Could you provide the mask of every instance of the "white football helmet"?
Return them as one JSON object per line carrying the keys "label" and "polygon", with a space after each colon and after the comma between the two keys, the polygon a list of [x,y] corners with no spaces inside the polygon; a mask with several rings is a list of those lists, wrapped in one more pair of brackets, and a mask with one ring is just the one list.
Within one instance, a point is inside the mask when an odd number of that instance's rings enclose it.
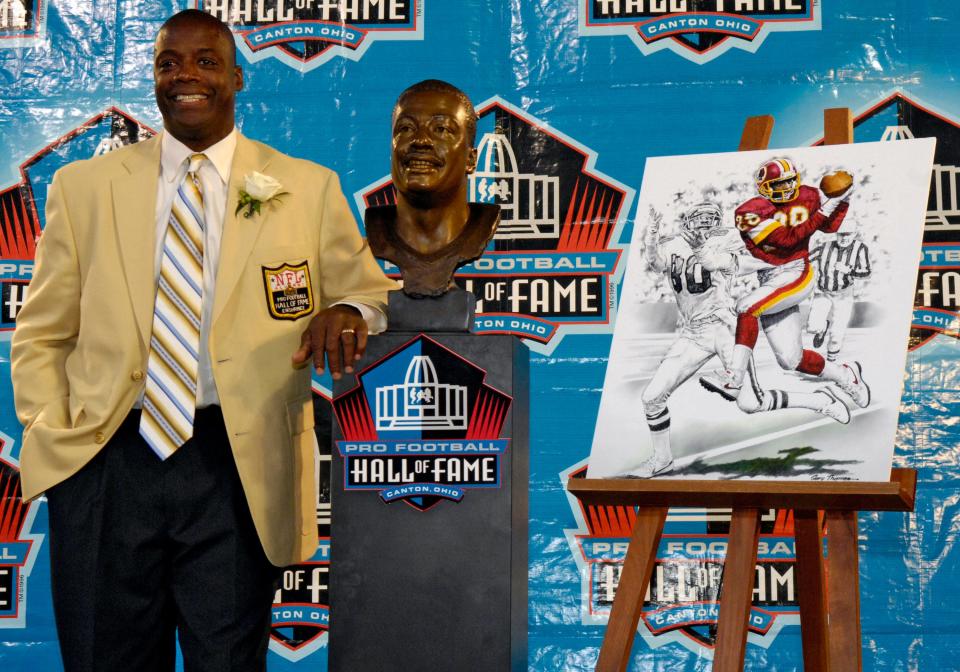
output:
{"label": "white football helmet", "polygon": [[708,238],[722,234],[723,221],[722,208],[716,203],[707,201],[695,205],[683,214],[680,225],[680,231],[683,238],[693,247],[701,247]]}

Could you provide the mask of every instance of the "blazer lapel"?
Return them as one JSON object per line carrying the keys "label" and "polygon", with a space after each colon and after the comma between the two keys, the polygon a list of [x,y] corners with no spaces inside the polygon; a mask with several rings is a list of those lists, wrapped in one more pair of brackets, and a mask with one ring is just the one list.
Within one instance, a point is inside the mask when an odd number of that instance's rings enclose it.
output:
{"label": "blazer lapel", "polygon": [[248,218],[242,212],[235,214],[239,200],[239,192],[243,188],[245,176],[254,171],[264,172],[270,160],[269,154],[260,150],[256,144],[238,134],[237,145],[231,170],[224,219],[212,317],[212,324],[216,324],[218,318],[238,282],[270,209],[266,208]]}
{"label": "blazer lapel", "polygon": [[160,136],[144,141],[128,152],[123,164],[128,174],[114,178],[111,185],[114,210],[114,223],[120,248],[120,261],[127,284],[133,309],[143,345],[148,348],[152,325],[152,317],[155,300],[154,291],[154,265],[157,187],[160,167]]}

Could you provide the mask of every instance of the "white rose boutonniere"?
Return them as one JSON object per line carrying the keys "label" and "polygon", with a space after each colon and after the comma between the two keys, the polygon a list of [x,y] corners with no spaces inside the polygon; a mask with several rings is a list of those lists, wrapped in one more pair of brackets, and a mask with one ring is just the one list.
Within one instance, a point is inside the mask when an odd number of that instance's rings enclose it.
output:
{"label": "white rose boutonniere", "polygon": [[289,192],[282,191],[283,187],[280,182],[269,176],[256,172],[244,176],[244,187],[239,192],[239,201],[235,213],[236,214],[245,209],[244,217],[250,218],[254,213],[259,214],[263,204],[275,200],[279,203],[280,197],[285,195]]}

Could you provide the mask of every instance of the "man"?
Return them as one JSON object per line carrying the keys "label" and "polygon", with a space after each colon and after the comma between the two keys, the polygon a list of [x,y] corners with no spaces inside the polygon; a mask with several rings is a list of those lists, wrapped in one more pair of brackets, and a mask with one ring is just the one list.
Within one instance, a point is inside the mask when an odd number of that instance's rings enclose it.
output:
{"label": "man", "polygon": [[407,88],[398,97],[393,113],[393,137],[391,159],[391,174],[397,194],[397,205],[368,208],[365,217],[366,231],[374,254],[397,265],[401,271],[404,293],[415,297],[439,296],[454,287],[453,274],[457,268],[479,257],[494,234],[499,220],[499,206],[467,202],[468,177],[476,168],[477,150],[474,146],[477,116],[470,99],[459,89],[441,80],[425,80]]}
{"label": "man", "polygon": [[810,251],[810,261],[816,270],[817,287],[807,319],[807,331],[814,334],[813,345],[818,349],[827,341],[827,360],[834,363],[839,357],[854,306],[856,281],[868,279],[871,273],[869,249],[859,238],[855,229],[850,229],[849,225]]}
{"label": "man", "polygon": [[[649,268],[668,275],[679,313],[679,332],[642,393],[642,400],[653,447],[653,455],[628,475],[647,478],[668,472],[673,464],[670,437],[669,397],[716,354],[725,367],[730,367],[734,344],[733,331],[736,318],[732,288],[734,275],[750,273],[749,258],[741,258],[742,245],[723,228],[721,206],[707,200],[688,209],[681,218],[679,236],[660,239],[661,215],[652,210],[650,223],[644,234],[644,254]],[[779,390],[763,390],[755,380],[751,363],[747,368],[751,384],[734,396],[742,412],[753,413],[791,407],[810,409],[845,424],[850,421],[849,409],[826,387],[813,393],[786,392]]]}
{"label": "man", "polygon": [[339,377],[365,349],[368,327],[362,312],[382,329],[382,304],[393,283],[384,278],[359,236],[334,173],[246,139],[234,129],[235,94],[244,86],[229,28],[207,14],[190,9],[174,16],[161,27],[155,43],[155,94],[165,127],[158,137],[61,169],[52,182],[30,295],[19,316],[11,354],[15,402],[24,430],[21,458],[24,498],[48,493],[53,601],[66,670],[173,670],[176,633],[187,670],[264,670],[276,568],[311,557],[316,545],[313,418],[307,361]]}
{"label": "man", "polygon": [[854,189],[852,176],[842,171],[823,177],[821,185],[841,181],[841,188],[829,195],[802,183],[798,169],[789,159],[775,158],[761,165],[755,179],[759,195],[736,208],[735,222],[747,251],[767,267],[758,271],[759,287],[740,298],[737,307],[738,312],[732,365],[727,375],[702,377],[704,387],[727,397],[736,396],[743,383],[761,325],[778,363],[784,370],[795,371],[834,383],[861,408],[870,404],[870,389],[864,381],[860,362],[827,362],[818,352],[803,348],[799,306],[813,291],[813,272],[808,259],[809,240],[815,231],[833,233],[838,230],[849,208],[849,201]]}

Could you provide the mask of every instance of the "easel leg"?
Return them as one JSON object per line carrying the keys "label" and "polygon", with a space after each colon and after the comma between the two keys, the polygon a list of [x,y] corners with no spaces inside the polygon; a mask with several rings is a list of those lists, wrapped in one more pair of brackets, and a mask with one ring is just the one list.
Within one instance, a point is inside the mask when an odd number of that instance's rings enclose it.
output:
{"label": "easel leg", "polygon": [[667,508],[640,508],[630,541],[596,668],[596,672],[625,672],[643,605],[643,600],[651,578],[667,512]]}
{"label": "easel leg", "polygon": [[862,651],[860,621],[859,577],[858,568],[858,525],[856,512],[827,512],[828,548],[828,601],[830,618],[829,627],[829,656],[832,670],[856,672],[862,670]]}
{"label": "easel leg", "polygon": [[804,668],[804,672],[829,672],[827,616],[827,606],[825,596],[825,580],[820,519],[818,511],[807,511],[796,510],[795,515],[796,563],[795,569],[796,577],[795,582],[800,609],[801,628]]}
{"label": "easel leg", "polygon": [[752,509],[735,509],[732,514],[728,546],[723,573],[717,638],[713,666],[714,672],[742,672],[744,664],[748,622],[754,585],[760,526],[759,510]]}

